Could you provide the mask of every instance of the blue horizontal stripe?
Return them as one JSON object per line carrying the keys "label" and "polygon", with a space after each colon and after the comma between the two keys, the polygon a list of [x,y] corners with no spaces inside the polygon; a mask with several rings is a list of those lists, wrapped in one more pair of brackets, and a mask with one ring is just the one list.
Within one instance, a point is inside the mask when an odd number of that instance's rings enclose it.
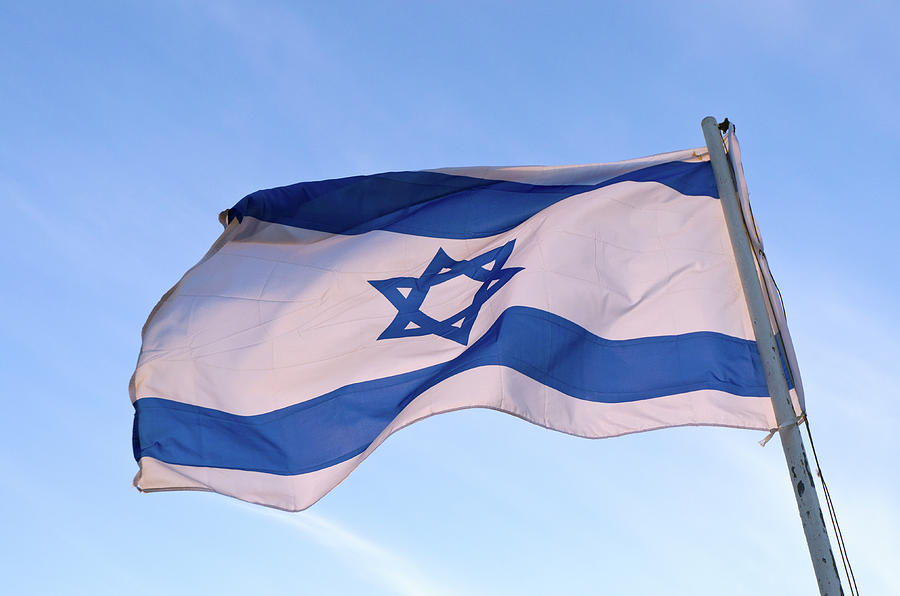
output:
{"label": "blue horizontal stripe", "polygon": [[627,173],[595,185],[535,185],[421,171],[413,172],[398,172],[303,183],[255,192],[242,199],[229,212],[231,218],[250,216],[263,221],[337,234],[355,235],[375,230],[382,230],[428,237],[459,239],[487,237],[507,231],[549,206],[574,195],[625,181],[654,181],[668,186],[685,195],[719,197],[709,162],[668,162]]}
{"label": "blue horizontal stripe", "polygon": [[440,382],[469,369],[493,365],[506,366],[574,398],[603,403],[630,402],[703,389],[714,389],[742,396],[764,397],[768,394],[755,342],[716,333],[702,332],[625,340],[608,340],[595,335],[574,323],[545,311],[519,306],[508,308],[482,337],[453,360],[411,372],[349,385],[308,401],[260,415],[243,416],[155,397],[144,397],[135,402],[134,450],[136,459],[146,456],[174,464],[248,470],[284,475],[305,473],[328,467],[361,453],[413,399]]}

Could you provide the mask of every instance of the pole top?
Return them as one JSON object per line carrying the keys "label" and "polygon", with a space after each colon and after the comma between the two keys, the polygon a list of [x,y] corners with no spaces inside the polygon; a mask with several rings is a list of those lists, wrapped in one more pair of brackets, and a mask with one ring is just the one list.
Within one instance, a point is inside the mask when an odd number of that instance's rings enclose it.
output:
{"label": "pole top", "polygon": [[717,122],[718,122],[716,118],[712,116],[708,116],[702,119],[701,126],[704,127],[708,126],[711,124],[715,126],[717,126]]}
{"label": "pole top", "polygon": [[727,132],[730,126],[732,125],[727,117],[720,123],[714,116],[707,116],[702,120],[701,125],[703,127],[716,127],[723,134]]}

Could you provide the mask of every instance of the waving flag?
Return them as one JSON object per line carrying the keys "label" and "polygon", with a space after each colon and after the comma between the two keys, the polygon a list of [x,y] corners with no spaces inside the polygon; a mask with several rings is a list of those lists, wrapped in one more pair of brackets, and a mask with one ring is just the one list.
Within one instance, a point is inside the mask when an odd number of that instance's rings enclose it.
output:
{"label": "waving flag", "polygon": [[142,349],[130,389],[135,409],[134,451],[141,468],[134,482],[143,491],[200,488],[287,510],[305,509],[333,488],[390,434],[426,416],[480,406],[506,412],[548,428],[594,439],[680,425],[713,425],[757,429],[776,426],[706,149],[697,149],[616,163],[559,167],[466,168],[381,174],[305,183],[253,193],[225,213],[226,229],[205,257],[164,296],[145,324]]}

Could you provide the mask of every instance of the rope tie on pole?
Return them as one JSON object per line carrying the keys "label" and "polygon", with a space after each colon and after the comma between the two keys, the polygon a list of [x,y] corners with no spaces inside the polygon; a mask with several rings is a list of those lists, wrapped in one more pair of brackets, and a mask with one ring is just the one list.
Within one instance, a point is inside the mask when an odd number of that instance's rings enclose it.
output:
{"label": "rope tie on pole", "polygon": [[788,427],[805,423],[808,437],[816,466],[816,472],[821,482],[832,526],[838,546],[851,595],[856,596],[860,595],[858,589],[843,537],[837,518],[837,514],[828,488],[819,463],[805,411],[793,421],[783,425],[770,429],[768,433],[759,443],[763,447],[781,430]]}
{"label": "rope tie on pole", "polygon": [[806,414],[802,413],[793,421],[784,424],[774,428],[769,429],[768,434],[763,439],[759,441],[760,446],[763,447],[773,438],[775,434],[782,430],[795,425],[799,425],[806,421]]}

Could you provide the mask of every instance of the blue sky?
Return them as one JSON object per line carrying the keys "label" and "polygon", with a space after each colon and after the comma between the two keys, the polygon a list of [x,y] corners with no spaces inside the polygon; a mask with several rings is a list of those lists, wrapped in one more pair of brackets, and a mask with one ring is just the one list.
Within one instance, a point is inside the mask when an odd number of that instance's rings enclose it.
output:
{"label": "blue sky", "polygon": [[0,574],[9,593],[526,594],[570,593],[705,594],[812,593],[814,580],[778,441],[759,448],[760,433],[722,429],[673,429],[596,442],[562,435],[492,411],[465,411],[425,420],[393,436],[346,481],[306,513],[284,514],[206,493],[140,494],[132,488],[131,417],[127,385],[140,346],[140,327],[155,302],[206,250],[221,230],[215,215],[253,190],[300,181],[389,170],[471,165],[565,164],[611,161],[703,145],[699,122],[708,113],[736,122],[754,207],[786,305],[805,383],[809,414],[861,588],[866,595],[900,593],[900,477],[896,473],[900,400],[897,235],[900,197],[896,186],[900,49],[894,37],[900,10],[891,2],[831,3],[769,0],[755,3],[307,2],[0,3],[0,195],[4,209],[0,343],[4,413],[0,418]]}

